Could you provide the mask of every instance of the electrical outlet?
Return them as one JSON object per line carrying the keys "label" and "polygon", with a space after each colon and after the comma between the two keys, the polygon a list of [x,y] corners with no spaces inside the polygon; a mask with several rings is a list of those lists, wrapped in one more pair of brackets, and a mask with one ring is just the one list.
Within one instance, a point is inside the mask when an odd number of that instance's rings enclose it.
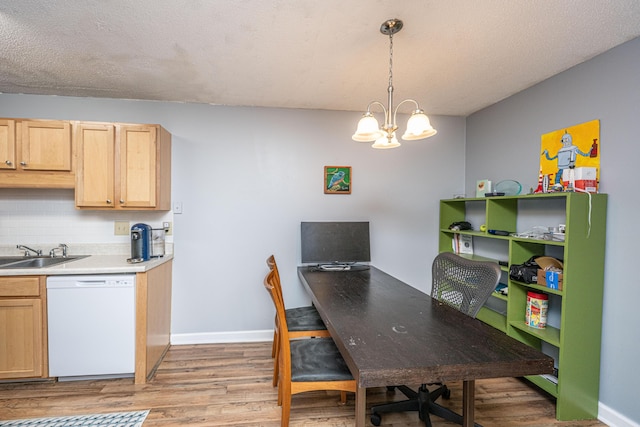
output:
{"label": "electrical outlet", "polygon": [[128,235],[130,231],[129,228],[129,222],[127,221],[115,221],[114,232],[115,235]]}
{"label": "electrical outlet", "polygon": [[172,235],[172,222],[163,222],[163,226],[166,235]]}

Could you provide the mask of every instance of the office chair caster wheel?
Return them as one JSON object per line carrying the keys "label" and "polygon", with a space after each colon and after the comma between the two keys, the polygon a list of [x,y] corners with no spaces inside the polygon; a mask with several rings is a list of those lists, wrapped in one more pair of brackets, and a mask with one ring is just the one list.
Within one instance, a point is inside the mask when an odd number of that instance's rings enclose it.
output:
{"label": "office chair caster wheel", "polygon": [[451,395],[451,390],[446,387],[445,385],[442,395],[443,399],[450,399]]}
{"label": "office chair caster wheel", "polygon": [[373,413],[372,414],[370,420],[373,425],[376,426],[380,426],[381,422],[381,417],[379,414]]}

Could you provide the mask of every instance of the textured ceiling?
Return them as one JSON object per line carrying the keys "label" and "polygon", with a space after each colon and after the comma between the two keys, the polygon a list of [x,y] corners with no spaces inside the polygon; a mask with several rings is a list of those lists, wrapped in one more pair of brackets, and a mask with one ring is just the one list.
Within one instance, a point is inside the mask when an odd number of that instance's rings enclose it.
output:
{"label": "textured ceiling", "polygon": [[405,28],[395,36],[393,72],[396,102],[408,97],[416,99],[428,114],[468,115],[640,35],[640,1],[636,0],[315,0],[1,0],[0,11],[0,92],[153,100],[251,106],[363,111],[371,100],[387,101],[389,39],[378,31],[387,18],[401,18]]}

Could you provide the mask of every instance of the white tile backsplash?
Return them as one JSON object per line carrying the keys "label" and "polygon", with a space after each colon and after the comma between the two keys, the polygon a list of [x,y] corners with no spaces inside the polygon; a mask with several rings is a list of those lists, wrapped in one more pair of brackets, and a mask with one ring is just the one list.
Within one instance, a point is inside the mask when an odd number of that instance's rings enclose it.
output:
{"label": "white tile backsplash", "polygon": [[[146,223],[155,228],[161,228],[164,221],[173,221],[173,212],[146,212],[78,210],[74,207],[74,190],[42,189],[0,189],[0,246],[8,246],[20,244],[31,245],[65,243],[69,245],[78,244],[129,244],[129,236],[114,236],[114,221],[128,221],[130,225],[140,222]],[[166,236],[167,243],[173,243],[173,236]]]}

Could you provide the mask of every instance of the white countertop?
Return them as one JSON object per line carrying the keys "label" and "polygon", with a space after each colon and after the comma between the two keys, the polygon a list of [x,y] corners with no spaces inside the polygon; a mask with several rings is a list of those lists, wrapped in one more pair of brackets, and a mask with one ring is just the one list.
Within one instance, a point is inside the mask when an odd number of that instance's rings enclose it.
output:
{"label": "white countertop", "polygon": [[[173,259],[173,253],[168,253],[164,256],[159,258],[153,258],[148,261],[137,263],[128,263],[127,259],[131,256],[127,254],[99,253],[100,254],[90,255],[85,258],[65,262],[47,267],[37,268],[0,269],[0,276],[39,275],[47,275],[104,274],[132,273],[145,272]],[[69,254],[71,256],[84,255],[83,252],[75,251]],[[100,252],[107,252],[103,250]]]}

